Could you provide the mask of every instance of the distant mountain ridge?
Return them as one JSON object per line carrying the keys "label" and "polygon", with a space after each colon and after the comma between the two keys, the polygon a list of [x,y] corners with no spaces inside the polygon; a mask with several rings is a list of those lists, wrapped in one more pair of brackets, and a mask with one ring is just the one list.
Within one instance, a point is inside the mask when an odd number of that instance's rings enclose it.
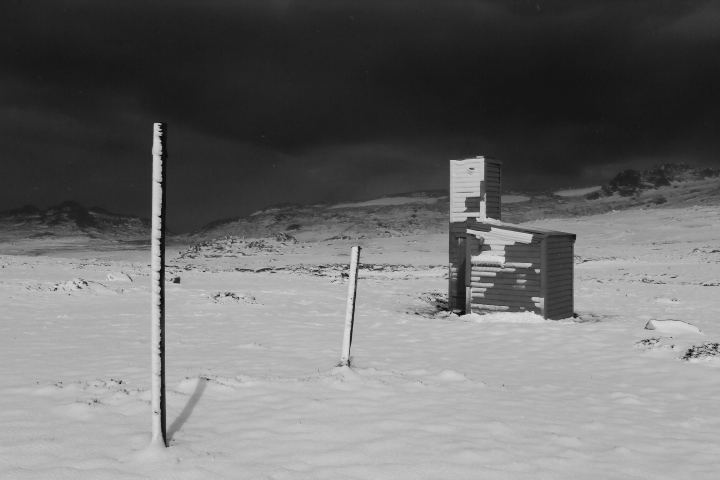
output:
{"label": "distant mountain ridge", "polygon": [[[448,225],[449,196],[447,190],[423,190],[388,195],[370,200],[302,205],[285,203],[266,207],[247,216],[215,220],[192,233],[171,236],[174,243],[197,243],[227,236],[248,239],[262,239],[284,232],[302,242],[341,239],[372,238],[446,233]],[[720,205],[720,171],[675,163],[658,165],[645,171],[627,170],[619,173],[605,185],[587,194],[559,195],[552,191],[538,192],[503,192],[502,219],[513,224],[541,219],[574,217],[599,214],[615,210],[639,208],[669,208],[699,205]],[[99,207],[86,208],[74,201],[67,201],[44,210],[30,205],[0,213],[0,242],[15,242],[30,239],[58,239],[72,237],[116,241],[150,241],[150,220],[130,215],[115,214]]]}
{"label": "distant mountain ridge", "polygon": [[52,206],[44,210],[32,205],[27,205],[20,208],[0,212],[0,231],[6,235],[11,234],[18,238],[44,238],[78,236],[86,236],[92,238],[134,238],[149,237],[150,231],[150,220],[131,215],[116,214],[99,207],[93,207],[87,208],[74,201],[65,201],[57,205]]}

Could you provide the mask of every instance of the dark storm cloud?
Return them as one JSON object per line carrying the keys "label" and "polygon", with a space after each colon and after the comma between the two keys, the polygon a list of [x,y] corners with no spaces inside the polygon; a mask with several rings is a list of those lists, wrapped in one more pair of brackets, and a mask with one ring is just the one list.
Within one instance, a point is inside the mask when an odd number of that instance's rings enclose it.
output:
{"label": "dark storm cloud", "polygon": [[0,26],[3,48],[0,58],[0,143],[7,172],[0,197],[0,210],[22,203],[47,204],[69,198],[126,212],[147,214],[150,123],[161,120],[170,124],[171,227],[185,229],[218,217],[248,213],[266,204],[288,201],[306,202],[446,186],[448,159],[481,154],[502,157],[510,186],[536,188],[604,181],[616,169],[666,161],[687,161],[717,167],[720,60],[720,1],[426,2],[320,2],[146,1],[130,2],[67,1],[59,2],[5,2],[0,8]]}

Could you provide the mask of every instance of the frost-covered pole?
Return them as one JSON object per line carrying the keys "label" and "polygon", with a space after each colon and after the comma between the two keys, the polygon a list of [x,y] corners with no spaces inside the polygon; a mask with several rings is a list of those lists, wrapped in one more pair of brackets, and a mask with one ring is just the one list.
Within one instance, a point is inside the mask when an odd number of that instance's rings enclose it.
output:
{"label": "frost-covered pole", "polygon": [[338,366],[350,366],[350,351],[352,340],[354,322],[355,304],[357,287],[357,283],[359,256],[361,248],[358,246],[353,246],[351,252],[351,259],[349,277],[349,282],[347,304],[346,308],[345,325],[343,340],[341,359]]}
{"label": "frost-covered pole", "polygon": [[164,164],[167,157],[166,141],[167,125],[163,123],[155,123],[153,131],[153,146],[152,151],[153,157],[151,251],[151,357],[152,372],[151,395],[152,421],[152,442],[167,446],[166,431],[165,361],[165,276],[164,265],[165,255],[164,250],[165,238],[165,203]]}

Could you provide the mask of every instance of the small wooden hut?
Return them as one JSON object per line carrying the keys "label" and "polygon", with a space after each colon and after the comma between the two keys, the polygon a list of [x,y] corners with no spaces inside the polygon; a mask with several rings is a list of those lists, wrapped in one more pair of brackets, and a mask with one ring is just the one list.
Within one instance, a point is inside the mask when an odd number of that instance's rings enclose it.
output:
{"label": "small wooden hut", "polygon": [[548,319],[568,318],[574,311],[573,282],[574,234],[512,225],[500,221],[500,161],[483,157],[451,162],[449,303],[451,308],[463,310],[468,313],[475,311],[532,311]]}

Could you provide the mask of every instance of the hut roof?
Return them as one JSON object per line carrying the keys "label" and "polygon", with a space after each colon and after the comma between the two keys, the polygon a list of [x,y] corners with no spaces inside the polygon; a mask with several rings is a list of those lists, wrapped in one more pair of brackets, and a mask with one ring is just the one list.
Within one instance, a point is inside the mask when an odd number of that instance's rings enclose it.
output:
{"label": "hut roof", "polygon": [[550,236],[559,236],[568,238],[574,242],[576,238],[576,235],[571,233],[544,229],[524,227],[490,219],[491,220],[485,221],[467,222],[466,225],[468,230],[480,231],[489,233],[491,230],[504,230],[512,232],[526,233],[534,236],[538,236],[542,238]]}

